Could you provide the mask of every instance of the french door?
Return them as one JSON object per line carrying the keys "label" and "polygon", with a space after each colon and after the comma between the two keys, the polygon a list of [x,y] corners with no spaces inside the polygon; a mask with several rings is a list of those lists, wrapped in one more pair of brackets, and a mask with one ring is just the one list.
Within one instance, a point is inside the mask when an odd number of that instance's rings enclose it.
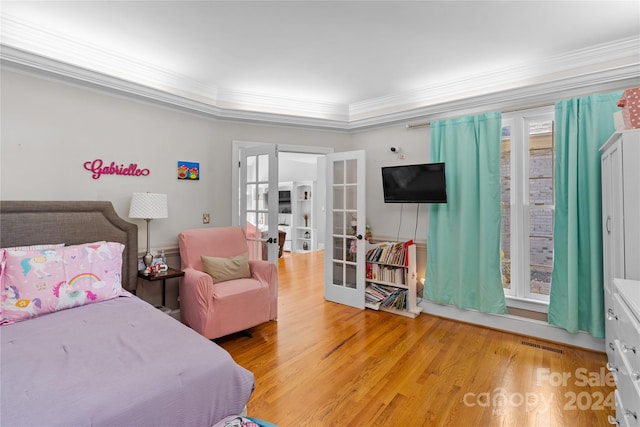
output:
{"label": "french door", "polygon": [[249,246],[250,259],[269,260],[277,265],[278,253],[278,233],[277,220],[278,198],[278,174],[277,147],[273,144],[261,144],[261,145],[241,148],[239,155],[239,198],[240,202],[239,211],[240,224],[245,230]]}
{"label": "french door", "polygon": [[365,242],[364,238],[366,222],[365,201],[365,151],[358,151],[337,153],[327,155],[327,212],[325,262],[325,276],[324,293],[327,300],[363,309],[365,302]]}

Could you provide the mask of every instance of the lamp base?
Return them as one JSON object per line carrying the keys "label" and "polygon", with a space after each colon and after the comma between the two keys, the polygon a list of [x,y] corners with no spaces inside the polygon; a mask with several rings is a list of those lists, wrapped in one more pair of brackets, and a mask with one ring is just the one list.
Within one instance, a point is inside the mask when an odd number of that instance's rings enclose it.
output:
{"label": "lamp base", "polygon": [[149,252],[147,252],[143,257],[143,261],[146,268],[143,272],[143,274],[148,275],[150,274],[150,270],[149,268],[152,264],[154,256]]}

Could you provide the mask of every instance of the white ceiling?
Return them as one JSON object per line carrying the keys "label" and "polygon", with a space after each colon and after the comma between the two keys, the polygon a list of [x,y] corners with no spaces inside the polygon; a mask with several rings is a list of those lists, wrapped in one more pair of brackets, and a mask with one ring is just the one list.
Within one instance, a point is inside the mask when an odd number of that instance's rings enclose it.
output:
{"label": "white ceiling", "polygon": [[[217,108],[304,116],[348,122],[473,96],[528,86],[576,75],[576,67],[587,73],[619,65],[640,64],[640,1],[377,1],[371,2],[335,1],[1,1],[3,61],[26,62],[25,53],[36,54],[42,68],[43,57],[155,89]],[[637,58],[629,59],[629,45]],[[625,64],[618,53],[623,45]]]}

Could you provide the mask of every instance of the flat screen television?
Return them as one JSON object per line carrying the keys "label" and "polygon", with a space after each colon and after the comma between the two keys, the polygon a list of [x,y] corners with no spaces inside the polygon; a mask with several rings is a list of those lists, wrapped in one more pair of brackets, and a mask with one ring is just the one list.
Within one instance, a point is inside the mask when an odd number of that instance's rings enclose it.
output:
{"label": "flat screen television", "polygon": [[279,202],[282,203],[290,203],[291,201],[291,191],[289,190],[280,190],[279,193]]}
{"label": "flat screen television", "polygon": [[445,168],[445,163],[430,163],[428,164],[406,165],[400,166],[382,167],[382,176],[384,199],[385,203],[447,203]]}
{"label": "flat screen television", "polygon": [[291,213],[291,191],[289,190],[280,190],[279,193],[279,199],[278,212],[281,213]]}

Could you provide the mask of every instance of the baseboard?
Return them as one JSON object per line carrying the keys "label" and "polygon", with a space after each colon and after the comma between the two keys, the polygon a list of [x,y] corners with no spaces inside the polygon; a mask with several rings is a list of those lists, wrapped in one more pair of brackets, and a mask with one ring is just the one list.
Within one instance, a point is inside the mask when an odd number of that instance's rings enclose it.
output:
{"label": "baseboard", "polygon": [[483,313],[473,310],[463,310],[453,306],[439,304],[424,300],[420,304],[423,308],[423,313],[430,314],[455,320],[522,335],[560,343],[599,352],[605,352],[605,344],[603,339],[595,338],[584,332],[573,334],[561,328],[542,321],[510,315],[506,315]]}

